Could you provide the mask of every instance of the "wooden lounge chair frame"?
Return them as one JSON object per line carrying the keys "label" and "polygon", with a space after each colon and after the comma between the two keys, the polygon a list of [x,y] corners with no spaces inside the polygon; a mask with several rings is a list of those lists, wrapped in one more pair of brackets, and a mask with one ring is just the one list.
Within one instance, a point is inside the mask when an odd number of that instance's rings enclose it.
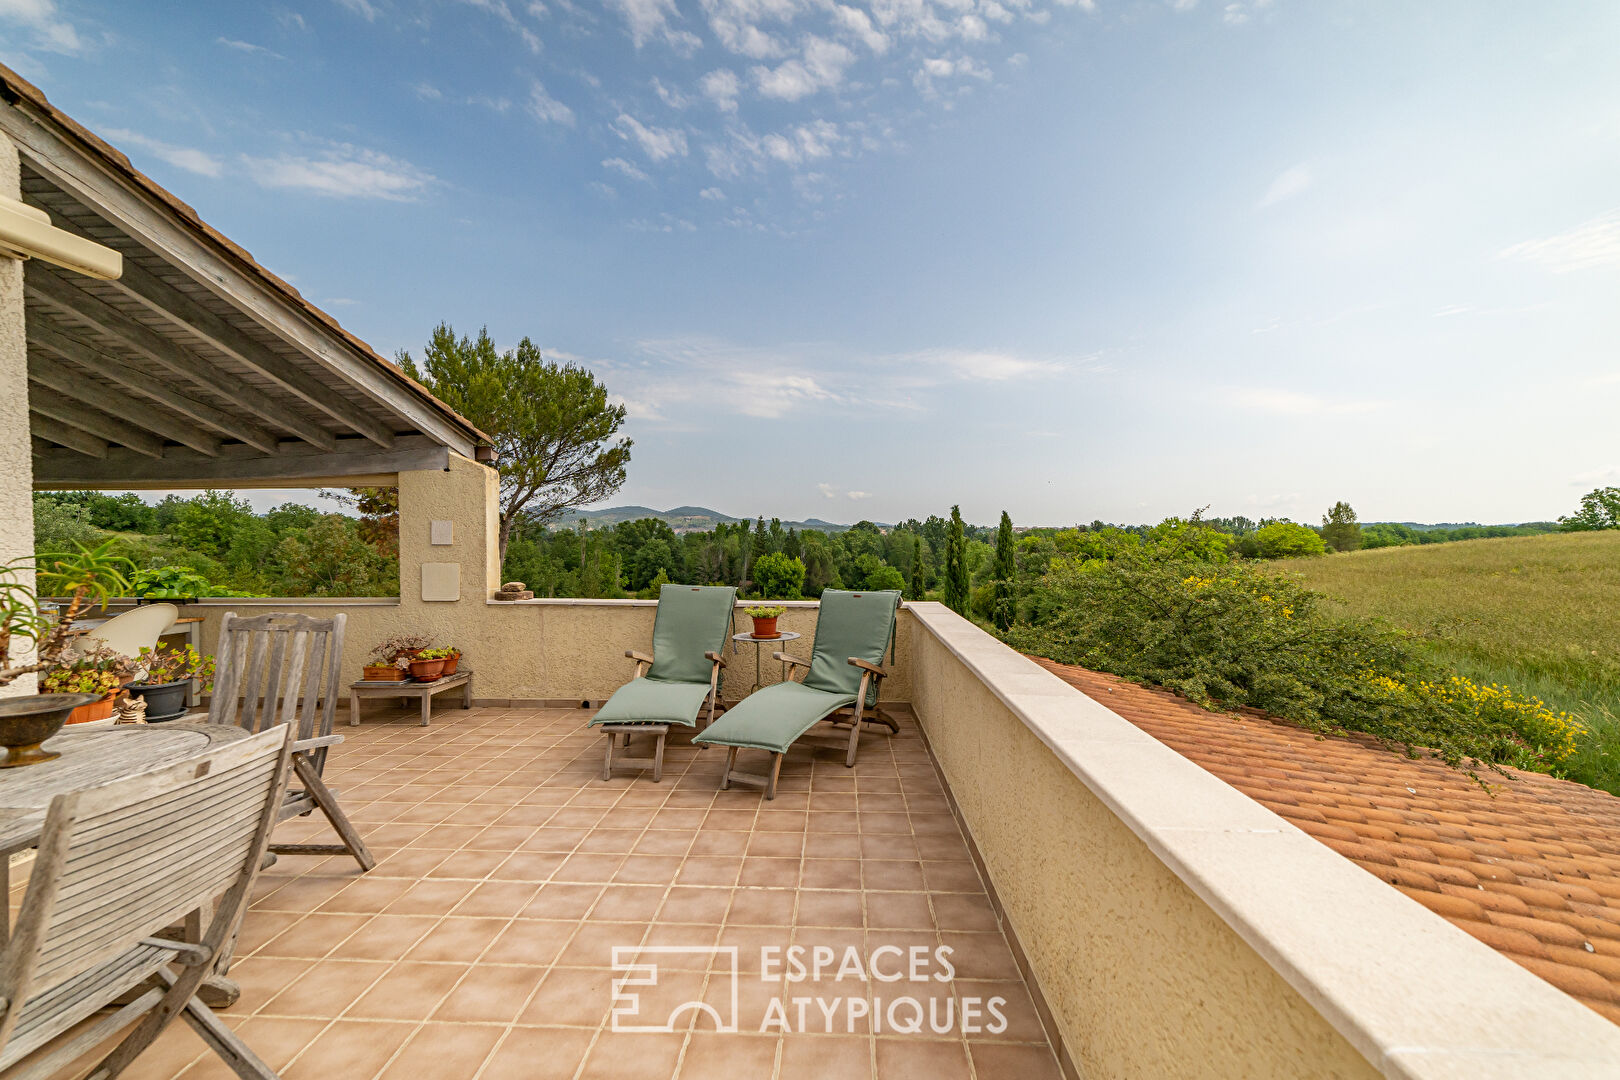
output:
{"label": "wooden lounge chair frame", "polygon": [[[820,721],[841,728],[848,725],[849,733],[846,743],[846,767],[853,767],[857,761],[858,743],[863,724],[883,725],[893,734],[898,733],[900,725],[875,705],[867,706],[868,690],[875,686],[880,694],[882,682],[890,673],[883,667],[852,656],[846,661],[863,672],[855,702],[839,708]],[[767,800],[774,800],[779,775],[785,751],[768,751],[771,761],[768,773],[754,773],[736,769],[736,760],[741,747],[729,746],[720,788],[725,791],[734,783],[763,788]],[[778,650],[771,655],[789,666],[789,677],[794,681],[801,681],[812,665],[807,661]],[[807,733],[800,738],[817,738],[815,733]]]}
{"label": "wooden lounge chair frame", "polygon": [[[183,1017],[238,1076],[250,1080],[276,1080],[276,1074],[195,995],[235,936],[275,821],[291,757],[288,732],[277,729],[147,773],[59,796],[51,802],[15,931],[0,957],[0,1066],[8,1080],[36,1080],[54,1075],[122,1030],[130,1031],[88,1075],[91,1080],[111,1080],[132,1063],[176,1018]],[[212,908],[205,930],[194,942],[156,936],[200,908]]]}
{"label": "wooden lounge chair frame", "polygon": [[[652,770],[653,782],[661,782],[664,756],[669,724],[653,722],[623,722],[598,725],[606,736],[602,780],[610,781],[615,765]],[[705,650],[704,657],[712,663],[706,715],[703,726],[713,723],[719,702],[718,696],[721,673],[727,663],[716,650]],[[636,662],[632,681],[644,677],[653,664],[653,657],[633,649],[625,651],[625,657]],[[629,755],[631,735],[648,734],[654,736],[655,744],[651,755]],[[621,748],[624,752],[615,757],[616,748]]]}
{"label": "wooden lounge chair frame", "polygon": [[340,837],[340,844],[272,843],[268,850],[274,854],[349,854],[368,872],[376,861],[322,776],[329,746],[341,744],[344,736],[332,733],[334,715],[341,692],[340,673],[346,614],[320,619],[296,613],[274,613],[242,619],[227,611],[220,629],[217,672],[208,717],[210,723],[234,724],[255,733],[283,723],[293,725],[292,770],[300,789],[288,788],[277,822],[320,810]]}

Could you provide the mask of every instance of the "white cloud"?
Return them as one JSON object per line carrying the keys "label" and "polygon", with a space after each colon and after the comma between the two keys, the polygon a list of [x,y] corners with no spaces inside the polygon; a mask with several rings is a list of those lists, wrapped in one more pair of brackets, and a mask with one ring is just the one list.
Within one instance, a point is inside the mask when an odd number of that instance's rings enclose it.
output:
{"label": "white cloud", "polygon": [[1278,415],[1301,416],[1366,413],[1386,408],[1390,402],[1367,399],[1330,399],[1311,394],[1279,388],[1234,388],[1227,392],[1228,400],[1237,407]]}
{"label": "white cloud", "polygon": [[601,161],[602,167],[617,171],[629,178],[640,181],[646,181],[650,179],[645,172],[630,162],[622,158],[614,157]]}
{"label": "white cloud", "polygon": [[793,101],[823,90],[836,88],[841,82],[845,71],[854,61],[854,53],[846,46],[812,34],[805,37],[802,58],[789,59],[774,69],[759,65],[752,69],[755,84],[763,96],[780,100]]}
{"label": "white cloud", "polygon": [[105,135],[115,143],[137,146],[162,161],[195,174],[217,178],[223,174],[223,163],[220,159],[201,150],[173,145],[124,129],[107,129]]}
{"label": "white cloud", "polygon": [[72,24],[60,17],[53,0],[0,0],[0,20],[18,24],[32,31],[32,46],[51,52],[69,55],[81,53],[87,46]]}
{"label": "white cloud", "polygon": [[703,189],[699,193],[701,198],[711,201],[723,201],[727,198],[725,193],[721,188],[711,186]]}
{"label": "white cloud", "polygon": [[852,501],[860,501],[869,499],[873,497],[871,493],[857,490],[853,490],[846,493],[846,497]]}
{"label": "white cloud", "polygon": [[286,60],[284,56],[263,46],[244,41],[220,37],[216,39],[216,44],[241,52],[252,55],[262,55],[279,60]]}
{"label": "white cloud", "polygon": [[899,366],[909,368],[925,379],[957,381],[976,381],[997,382],[1059,375],[1072,365],[1066,361],[1022,356],[1007,352],[957,349],[931,349],[904,354],[893,359]]}
{"label": "white cloud", "polygon": [[[869,15],[860,9],[839,4],[835,4],[832,10],[832,18],[835,26],[861,42],[876,55],[886,54],[890,44],[888,36],[875,27]],[[993,7],[999,9],[1001,5],[992,3]]]}
{"label": "white cloud", "polygon": [[937,97],[939,93],[934,80],[968,77],[988,82],[993,78],[989,69],[965,55],[956,58],[940,57],[924,58],[921,67],[913,74],[913,84],[926,97]]}
{"label": "white cloud", "polygon": [[439,100],[443,99],[443,93],[437,87],[423,80],[413,85],[412,90],[421,100]]}
{"label": "white cloud", "polygon": [[528,110],[534,117],[544,123],[554,123],[572,127],[575,123],[575,117],[572,109],[552,97],[537,79],[532,84]]}
{"label": "white cloud", "polygon": [[542,49],[541,39],[530,29],[522,24],[503,0],[459,0],[464,4],[484,11],[504,23],[525,45],[532,53],[539,53]]}
{"label": "white cloud", "polygon": [[626,113],[620,113],[614,125],[621,138],[637,143],[650,160],[658,162],[677,156],[685,156],[688,152],[688,145],[685,133],[677,129],[645,125]]}
{"label": "white cloud", "polygon": [[1310,188],[1314,182],[1314,176],[1308,163],[1299,163],[1289,168],[1277,176],[1270,185],[1258,203],[1258,208],[1265,208],[1295,197]]}
{"label": "white cloud", "polygon": [[374,22],[379,14],[378,9],[368,0],[336,0],[339,5],[370,22]]}
{"label": "white cloud", "polygon": [[1620,264],[1620,210],[1614,210],[1561,233],[1545,238],[1512,245],[1499,253],[1498,258],[1523,260],[1555,273],[1564,273],[1611,265]]}
{"label": "white cloud", "polygon": [[242,155],[242,161],[249,174],[260,186],[276,189],[286,188],[307,191],[326,196],[353,198],[373,198],[391,201],[412,201],[427,191],[436,181],[435,177],[411,164],[377,152],[339,143],[317,157],[286,154],[271,159]]}
{"label": "white cloud", "polygon": [[740,79],[733,71],[726,69],[718,69],[705,74],[700,81],[701,92],[723,112],[733,113],[737,112],[737,99],[741,89]]}
{"label": "white cloud", "polygon": [[690,103],[689,99],[677,89],[668,86],[655,76],[651,83],[655,91],[664,104],[674,109],[681,110],[686,108]]}
{"label": "white cloud", "polygon": [[816,120],[811,123],[764,136],[759,142],[761,151],[770,159],[791,165],[827,157],[835,152],[844,140],[836,125],[826,120]]}
{"label": "white cloud", "polygon": [[838,490],[834,484],[823,482],[817,484],[818,490],[823,497],[830,500],[838,498]]}
{"label": "white cloud", "polygon": [[671,17],[679,19],[679,13],[674,0],[606,0],[607,6],[619,12],[625,21],[634,45],[639,48],[655,38],[661,39],[682,53],[690,53],[702,45],[701,40],[689,32],[673,28],[670,24]]}

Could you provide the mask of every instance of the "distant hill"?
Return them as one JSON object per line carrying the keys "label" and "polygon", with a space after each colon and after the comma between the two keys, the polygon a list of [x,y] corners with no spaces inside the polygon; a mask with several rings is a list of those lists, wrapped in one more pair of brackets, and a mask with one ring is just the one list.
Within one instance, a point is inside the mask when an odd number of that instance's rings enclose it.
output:
{"label": "distant hill", "polygon": [[[557,520],[552,527],[570,528],[582,519],[592,528],[613,526],[625,522],[648,518],[656,518],[667,523],[678,533],[693,531],[710,531],[718,524],[734,524],[747,519],[727,515],[705,507],[695,506],[680,506],[663,512],[644,506],[622,506],[580,511],[571,511]],[[782,521],[784,528],[830,532],[846,531],[850,526],[817,519],[810,519],[803,521]]]}

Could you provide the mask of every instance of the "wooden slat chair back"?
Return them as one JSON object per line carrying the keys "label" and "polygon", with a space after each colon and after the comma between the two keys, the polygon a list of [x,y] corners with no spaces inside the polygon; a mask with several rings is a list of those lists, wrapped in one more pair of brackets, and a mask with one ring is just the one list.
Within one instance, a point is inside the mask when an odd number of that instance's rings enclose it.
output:
{"label": "wooden slat chair back", "polygon": [[340,837],[340,844],[270,844],[271,853],[324,854],[350,853],[365,871],[376,862],[323,779],[328,747],[342,742],[342,736],[331,733],[341,688],[340,673],[346,617],[343,613],[325,619],[292,613],[274,613],[242,619],[227,611],[221,626],[208,722],[236,725],[255,733],[284,723],[293,729],[293,782],[279,816],[282,821],[320,808]]}
{"label": "wooden slat chair back", "polygon": [[[48,810],[37,855],[11,940],[0,954],[0,1067],[6,1078],[49,1075],[139,1019],[138,1025],[89,1076],[113,1077],[182,1012],[240,1076],[274,1076],[193,994],[227,947],[242,915],[279,807],[291,752],[286,730],[279,728],[140,775],[55,797]],[[200,909],[214,912],[199,941],[187,943],[153,936]],[[169,989],[153,988],[65,1040],[57,1038],[157,976]],[[184,966],[178,976],[168,970],[175,962]]]}

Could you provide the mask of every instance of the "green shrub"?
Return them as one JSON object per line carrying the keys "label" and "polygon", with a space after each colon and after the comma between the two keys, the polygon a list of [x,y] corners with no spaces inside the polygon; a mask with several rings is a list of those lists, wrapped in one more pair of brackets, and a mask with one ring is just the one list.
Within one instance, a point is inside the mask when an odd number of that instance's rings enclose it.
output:
{"label": "green shrub", "polygon": [[1255,535],[1258,557],[1266,559],[1282,558],[1325,554],[1325,544],[1321,535],[1309,527],[1285,521],[1277,521],[1260,528]]}
{"label": "green shrub", "polygon": [[755,591],[761,598],[776,599],[800,599],[807,568],[802,560],[777,552],[769,552],[758,557],[753,564],[752,571]]}

